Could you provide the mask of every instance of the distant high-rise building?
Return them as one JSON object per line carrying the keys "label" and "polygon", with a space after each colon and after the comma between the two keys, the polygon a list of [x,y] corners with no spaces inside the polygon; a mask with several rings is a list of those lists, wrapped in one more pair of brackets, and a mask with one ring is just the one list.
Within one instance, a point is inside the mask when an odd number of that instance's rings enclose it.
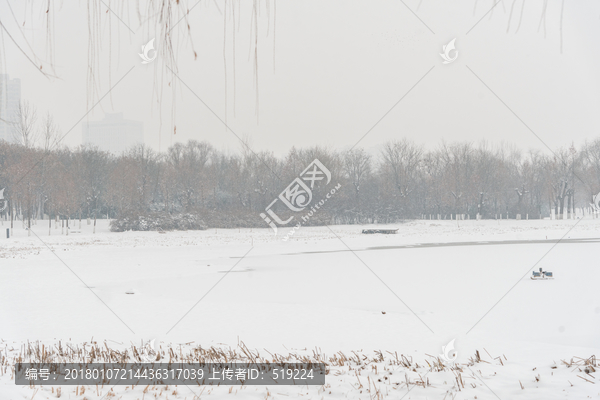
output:
{"label": "distant high-rise building", "polygon": [[0,74],[0,140],[4,140],[8,142],[16,142],[15,132],[16,133],[15,123],[21,98],[21,86],[20,79],[10,79],[8,74]]}
{"label": "distant high-rise building", "polygon": [[105,118],[101,121],[93,121],[82,123],[83,145],[89,144],[98,146],[100,150],[108,151],[115,154],[119,154],[136,144],[143,143],[143,123],[138,121],[125,120],[122,113],[106,113]]}

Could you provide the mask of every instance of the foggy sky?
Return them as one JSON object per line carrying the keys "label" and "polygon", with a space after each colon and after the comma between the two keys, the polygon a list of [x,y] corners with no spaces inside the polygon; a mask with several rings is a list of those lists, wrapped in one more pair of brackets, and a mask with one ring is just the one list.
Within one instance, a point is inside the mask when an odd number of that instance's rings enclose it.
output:
{"label": "foggy sky", "polygon": [[[252,57],[251,12],[250,2],[242,2],[241,9],[236,6],[235,61],[235,105],[231,2],[203,1],[189,12],[192,41],[185,34],[185,20],[174,31],[177,74],[175,105],[172,101],[171,76],[164,66],[164,51],[154,24],[139,24],[134,5],[105,1],[113,10],[103,14],[101,51],[95,97],[91,98],[87,78],[88,56],[88,28],[86,2],[65,1],[53,10],[54,35],[47,46],[44,5],[36,0],[33,9],[13,0],[11,5],[19,24],[14,21],[6,2],[0,3],[0,20],[26,52],[31,53],[19,29],[23,31],[39,58],[49,62],[51,47],[57,78],[47,79],[27,60],[2,31],[2,72],[21,79],[22,98],[36,105],[39,114],[52,113],[64,134],[74,126],[63,142],[72,146],[81,145],[81,123],[77,123],[93,104],[134,67],[83,120],[101,120],[106,112],[123,112],[125,118],[144,122],[145,142],[154,148],[164,150],[175,141],[206,140],[221,149],[240,150],[239,141],[198,98],[205,102],[239,137],[249,137],[254,150],[270,150],[281,156],[293,146],[327,145],[339,149],[351,148],[379,121],[359,145],[374,152],[384,141],[406,137],[432,148],[442,141],[511,142],[523,149],[567,146],[600,136],[600,57],[597,40],[600,36],[600,4],[593,1],[565,1],[562,55],[560,49],[560,1],[549,1],[545,36],[543,26],[538,33],[543,1],[526,1],[520,28],[521,1],[515,2],[511,26],[507,27],[512,1],[505,0],[467,34],[495,2],[488,0],[452,2],[427,0],[345,1],[276,1],[276,29],[272,0],[268,16],[265,0],[261,1],[258,42],[258,81],[259,103],[257,121]],[[157,59],[148,65],[141,65],[141,46],[156,37]],[[442,65],[442,46],[455,37],[459,57],[452,64]],[[191,41],[198,56],[195,61]],[[398,105],[384,116],[404,96]]]}

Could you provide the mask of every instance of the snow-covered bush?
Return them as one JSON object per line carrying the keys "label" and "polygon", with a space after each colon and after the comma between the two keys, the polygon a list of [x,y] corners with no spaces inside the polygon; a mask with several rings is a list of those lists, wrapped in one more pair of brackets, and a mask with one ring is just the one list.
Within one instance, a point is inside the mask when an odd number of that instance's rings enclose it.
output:
{"label": "snow-covered bush", "polygon": [[156,231],[179,230],[203,230],[207,229],[205,224],[198,215],[192,214],[174,214],[153,212],[145,214],[132,214],[134,213],[125,214],[116,219],[112,220],[110,224],[111,231],[115,232],[132,231]]}

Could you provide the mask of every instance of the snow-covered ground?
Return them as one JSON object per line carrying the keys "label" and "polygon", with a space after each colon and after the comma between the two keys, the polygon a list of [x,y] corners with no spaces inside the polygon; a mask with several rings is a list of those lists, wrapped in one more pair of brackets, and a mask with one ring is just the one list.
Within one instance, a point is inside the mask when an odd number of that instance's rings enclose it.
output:
{"label": "snow-covered ground", "polygon": [[[301,227],[288,242],[273,236],[271,229],[242,229],[177,232],[109,232],[107,221],[99,221],[94,235],[84,220],[80,232],[63,235],[53,227],[48,235],[48,221],[39,221],[30,235],[17,223],[10,239],[5,239],[6,221],[0,228],[0,345],[5,365],[11,365],[25,343],[39,341],[51,348],[59,341],[79,344],[95,342],[117,349],[154,339],[165,348],[171,344],[190,352],[195,346],[233,348],[241,341],[267,359],[270,353],[314,355],[314,351],[329,359],[340,351],[348,356],[354,351],[368,358],[361,366],[351,360],[332,369],[325,387],[287,387],[205,388],[200,397],[227,398],[233,395],[244,398],[349,398],[462,399],[573,399],[600,398],[600,373],[583,366],[585,359],[600,354],[600,299],[597,292],[600,279],[600,219],[587,218],[576,220],[412,221],[387,227],[399,227],[397,235],[363,235],[360,230],[374,226]],[[144,388],[118,387],[88,390],[81,394],[73,386],[62,388],[62,398],[83,399],[194,398],[203,388],[158,388],[143,393]],[[41,399],[58,397],[52,387],[34,389],[15,386],[8,367],[0,378],[0,399]],[[452,339],[458,355],[454,370],[449,362],[442,372],[428,365]],[[531,270],[540,268],[554,272],[555,280],[531,281]],[[395,354],[409,356],[418,366],[398,365]],[[426,375],[429,385],[414,384]],[[385,356],[383,361],[376,359],[378,350]],[[475,363],[477,350],[482,360]]]}

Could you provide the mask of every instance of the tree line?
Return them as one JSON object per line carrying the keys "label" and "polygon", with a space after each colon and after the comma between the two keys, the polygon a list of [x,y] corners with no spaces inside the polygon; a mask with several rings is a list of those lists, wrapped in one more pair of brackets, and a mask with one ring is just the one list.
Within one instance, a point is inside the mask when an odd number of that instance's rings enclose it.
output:
{"label": "tree line", "polygon": [[[27,141],[15,144],[0,141],[0,187],[8,204],[1,216],[6,220],[23,220],[30,225],[32,220],[47,218],[73,219],[143,215],[149,213],[187,213],[199,216],[210,227],[267,227],[259,214],[316,158],[331,171],[332,180],[341,187],[311,224],[389,223],[432,215],[447,219],[462,215],[472,218],[514,218],[518,215],[531,219],[548,217],[552,211],[557,218],[571,218],[576,207],[588,210],[593,198],[600,190],[600,138],[584,143],[577,150],[574,146],[556,149],[550,154],[532,150],[524,152],[512,145],[495,146],[465,142],[441,143],[432,150],[406,139],[386,142],[377,154],[371,154],[362,148],[340,151],[318,146],[303,149],[293,148],[284,156],[278,157],[268,151],[254,152],[246,144],[238,154],[219,151],[209,143],[192,140],[175,144],[163,152],[157,152],[145,145],[137,145],[120,155],[111,154],[93,147],[53,148],[50,133],[37,146]],[[52,122],[48,121],[46,131],[52,130]]]}

